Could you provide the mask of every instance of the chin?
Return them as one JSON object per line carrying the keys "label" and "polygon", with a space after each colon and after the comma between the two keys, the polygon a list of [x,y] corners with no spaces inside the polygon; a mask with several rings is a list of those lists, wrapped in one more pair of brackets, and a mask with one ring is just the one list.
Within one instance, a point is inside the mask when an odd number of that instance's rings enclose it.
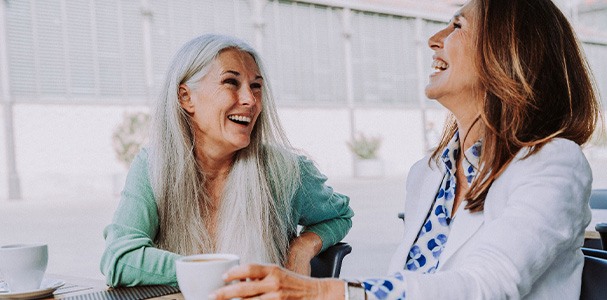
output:
{"label": "chin", "polygon": [[437,99],[437,95],[435,91],[431,88],[430,87],[426,87],[425,91],[424,91],[427,98],[430,99],[435,100]]}
{"label": "chin", "polygon": [[240,150],[247,148],[250,144],[250,141],[244,142],[240,141],[242,142],[234,143],[234,144],[236,147],[237,148]]}

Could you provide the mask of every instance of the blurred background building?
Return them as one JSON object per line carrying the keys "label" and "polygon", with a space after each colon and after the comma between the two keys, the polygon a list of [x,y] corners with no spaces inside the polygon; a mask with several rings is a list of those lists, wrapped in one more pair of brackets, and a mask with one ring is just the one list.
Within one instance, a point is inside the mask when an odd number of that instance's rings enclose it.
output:
{"label": "blurred background building", "polygon": [[[204,33],[219,33],[237,36],[247,41],[262,53],[279,107],[279,113],[293,145],[307,152],[327,176],[348,177],[355,174],[355,156],[346,145],[359,133],[382,138],[378,156],[383,163],[382,176],[401,176],[435,144],[445,113],[440,106],[424,97],[423,90],[430,72],[431,54],[426,39],[445,24],[464,1],[352,0],[175,0],[171,1],[149,0],[0,0],[0,146],[0,199],[100,192],[113,188],[113,180],[126,171],[115,157],[112,147],[112,134],[125,113],[149,111],[172,53],[187,40]],[[557,3],[572,20],[582,41],[604,102],[607,96],[607,0],[561,1]],[[599,159],[607,160],[603,154],[592,154]]]}

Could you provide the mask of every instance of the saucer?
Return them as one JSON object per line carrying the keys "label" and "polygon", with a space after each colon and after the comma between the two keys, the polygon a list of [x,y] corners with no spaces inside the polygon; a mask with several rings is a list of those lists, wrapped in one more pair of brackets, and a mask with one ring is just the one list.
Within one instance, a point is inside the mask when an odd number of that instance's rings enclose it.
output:
{"label": "saucer", "polygon": [[51,279],[43,279],[41,284],[41,288],[36,290],[17,292],[6,292],[6,283],[0,281],[0,299],[34,299],[41,298],[47,296],[52,295],[54,291],[65,284],[65,282],[61,280]]}

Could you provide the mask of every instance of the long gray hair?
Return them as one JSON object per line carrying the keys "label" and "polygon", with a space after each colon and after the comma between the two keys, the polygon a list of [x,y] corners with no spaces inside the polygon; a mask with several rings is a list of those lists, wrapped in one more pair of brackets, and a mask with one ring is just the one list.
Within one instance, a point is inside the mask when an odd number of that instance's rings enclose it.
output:
{"label": "long gray hair", "polygon": [[[266,74],[260,58],[254,49],[241,40],[225,36],[208,34],[200,36],[186,43],[171,60],[152,120],[149,157],[150,165],[150,178],[157,204],[160,223],[155,242],[159,248],[184,255],[199,253],[226,252],[240,255],[243,262],[263,262],[284,264],[290,239],[295,234],[296,226],[291,217],[291,200],[300,183],[300,170],[297,156],[293,151],[280,124]],[[258,65],[263,81],[262,109],[252,132],[250,145],[237,152],[225,186],[220,205],[216,240],[211,237],[205,221],[209,219],[212,208],[210,196],[205,188],[205,175],[195,157],[194,126],[188,114],[179,104],[178,91],[180,83],[193,84],[202,78],[208,71],[210,63],[225,49],[236,49],[250,54]]]}

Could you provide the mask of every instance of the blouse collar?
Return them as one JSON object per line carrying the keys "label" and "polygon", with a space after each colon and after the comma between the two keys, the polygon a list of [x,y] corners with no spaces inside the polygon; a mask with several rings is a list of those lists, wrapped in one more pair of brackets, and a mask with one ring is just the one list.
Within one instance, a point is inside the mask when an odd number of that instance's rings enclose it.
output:
{"label": "blouse collar", "polygon": [[[465,151],[464,158],[465,158],[462,162],[463,170],[469,184],[471,184],[476,175],[479,168],[479,164],[482,147],[482,141],[478,140],[470,147]],[[456,167],[456,161],[460,154],[460,145],[459,132],[456,132],[441,155],[441,158],[448,172],[455,175]]]}

